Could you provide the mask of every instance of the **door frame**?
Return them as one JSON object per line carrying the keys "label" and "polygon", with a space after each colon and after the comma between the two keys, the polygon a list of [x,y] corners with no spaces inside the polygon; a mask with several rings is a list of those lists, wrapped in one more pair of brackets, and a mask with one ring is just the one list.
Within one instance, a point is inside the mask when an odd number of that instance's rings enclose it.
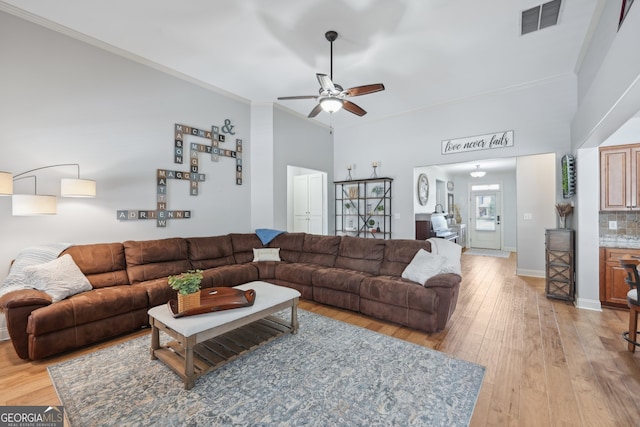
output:
{"label": "door frame", "polygon": [[[504,220],[504,212],[503,214],[504,204],[503,195],[504,191],[503,180],[499,179],[497,180],[487,179],[485,180],[469,182],[467,190],[468,214],[468,238],[469,248],[473,248],[473,238],[474,230],[472,206],[473,206],[472,197],[477,193],[490,192],[494,192],[498,193],[497,200],[498,204],[495,215],[500,216],[500,223],[499,250],[503,250],[504,246],[504,228],[502,227]],[[494,184],[499,185],[499,190],[481,190],[473,191],[472,188],[475,185],[492,185]]]}

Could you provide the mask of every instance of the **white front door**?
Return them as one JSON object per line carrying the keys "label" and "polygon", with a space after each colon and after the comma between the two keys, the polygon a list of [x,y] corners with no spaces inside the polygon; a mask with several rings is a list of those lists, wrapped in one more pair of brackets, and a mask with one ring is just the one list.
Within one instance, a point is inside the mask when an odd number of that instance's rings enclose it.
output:
{"label": "white front door", "polygon": [[471,200],[470,219],[470,248],[501,249],[501,229],[500,214],[501,216],[500,204],[501,196],[500,191],[472,191],[470,196]]}

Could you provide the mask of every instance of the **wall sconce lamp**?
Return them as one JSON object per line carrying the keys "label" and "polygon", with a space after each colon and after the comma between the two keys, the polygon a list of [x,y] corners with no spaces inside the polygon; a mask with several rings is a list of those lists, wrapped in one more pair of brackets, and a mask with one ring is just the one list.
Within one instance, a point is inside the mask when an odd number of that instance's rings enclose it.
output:
{"label": "wall sconce lamp", "polygon": [[483,177],[486,173],[486,171],[481,171],[479,165],[476,165],[476,170],[474,170],[469,174],[474,178],[479,178]]}
{"label": "wall sconce lamp", "polygon": [[[7,172],[0,172],[0,195],[12,195],[12,212],[14,216],[47,215],[52,215],[57,213],[57,200],[56,196],[50,195],[41,195],[37,193],[37,178],[35,174],[27,175],[33,172],[45,169],[60,167],[75,166],[77,169],[77,178],[65,178],[61,179],[61,197],[96,197],[96,182],[93,180],[81,179],[79,164],[57,164],[37,168],[26,171],[13,176]],[[34,194],[13,194],[13,181],[31,178],[34,178]]]}

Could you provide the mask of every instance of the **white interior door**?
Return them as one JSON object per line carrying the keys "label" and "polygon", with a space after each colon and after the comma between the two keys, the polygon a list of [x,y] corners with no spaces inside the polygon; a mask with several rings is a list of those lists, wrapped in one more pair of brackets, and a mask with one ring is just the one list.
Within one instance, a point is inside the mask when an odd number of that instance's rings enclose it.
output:
{"label": "white interior door", "polygon": [[501,241],[500,204],[501,196],[500,191],[478,191],[471,192],[470,227],[470,248],[501,249]]}
{"label": "white interior door", "polygon": [[313,174],[295,176],[293,180],[293,210],[294,214],[293,223],[294,232],[304,232],[316,234],[322,234],[323,230],[323,214],[324,210],[323,201],[323,178],[322,174]]}

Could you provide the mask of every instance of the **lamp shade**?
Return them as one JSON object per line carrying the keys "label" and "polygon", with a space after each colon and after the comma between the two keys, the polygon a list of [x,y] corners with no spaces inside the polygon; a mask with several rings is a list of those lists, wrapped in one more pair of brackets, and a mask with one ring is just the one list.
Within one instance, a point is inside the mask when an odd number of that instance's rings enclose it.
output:
{"label": "lamp shade", "polygon": [[57,212],[57,197],[50,195],[13,194],[12,199],[12,212],[14,216],[25,216],[48,215],[55,215]]}
{"label": "lamp shade", "polygon": [[9,195],[13,194],[13,177],[11,173],[5,172],[1,172],[0,170],[0,195]]}
{"label": "lamp shade", "polygon": [[327,112],[332,113],[337,111],[341,109],[343,105],[343,101],[341,99],[333,98],[332,98],[328,97],[330,98],[325,98],[320,100],[320,104],[323,110]]}
{"label": "lamp shade", "polygon": [[65,178],[61,180],[61,197],[96,197],[96,181],[93,180]]}

